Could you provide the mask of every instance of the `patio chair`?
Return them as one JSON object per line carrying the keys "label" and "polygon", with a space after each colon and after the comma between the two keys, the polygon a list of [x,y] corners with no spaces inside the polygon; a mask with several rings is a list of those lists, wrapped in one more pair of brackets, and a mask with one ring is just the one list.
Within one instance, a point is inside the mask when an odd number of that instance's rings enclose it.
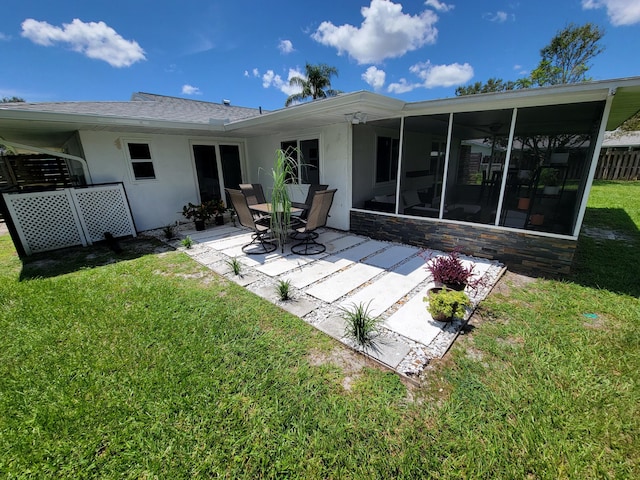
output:
{"label": "patio chair", "polygon": [[327,220],[334,196],[337,189],[326,189],[328,190],[315,191],[308,216],[306,220],[300,220],[301,226],[295,228],[292,237],[303,241],[290,247],[292,252],[301,255],[313,255],[322,253],[326,250],[326,246],[316,241],[318,234],[315,230],[326,225]]}
{"label": "patio chair", "polygon": [[246,198],[248,205],[252,205],[264,203],[267,203],[264,193],[262,185],[258,183],[254,183],[250,184],[239,184],[240,189]]}
{"label": "patio chair", "polygon": [[292,202],[292,206],[303,209],[303,212],[296,218],[306,220],[308,217],[312,202],[314,196],[316,191],[322,191],[328,189],[328,185],[318,184],[310,184],[307,195],[304,203]]}
{"label": "patio chair", "polygon": [[260,220],[255,220],[249,208],[246,198],[241,190],[225,189],[230,199],[240,224],[253,230],[252,240],[249,244],[242,246],[242,251],[249,255],[266,254],[274,251],[277,247],[270,234],[269,217],[264,215]]}
{"label": "patio chair", "polygon": [[[239,187],[246,199],[249,206],[260,204],[267,203],[264,193],[262,185],[258,183],[254,184],[240,184]],[[261,220],[262,214],[259,213],[252,210],[252,214],[255,220],[257,221]]]}

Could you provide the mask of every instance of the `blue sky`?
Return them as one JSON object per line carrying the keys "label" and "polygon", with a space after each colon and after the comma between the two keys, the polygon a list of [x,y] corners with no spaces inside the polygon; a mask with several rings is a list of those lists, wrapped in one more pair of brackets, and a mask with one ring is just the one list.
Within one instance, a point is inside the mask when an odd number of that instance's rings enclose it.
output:
{"label": "blue sky", "polygon": [[589,74],[596,80],[640,75],[640,0],[509,0],[505,1],[443,0],[329,0],[319,3],[294,1],[208,0],[120,0],[100,1],[2,0],[3,12],[0,27],[0,51],[2,62],[0,97],[18,96],[32,102],[53,101],[128,100],[133,92],[140,91],[217,102],[227,99],[235,105],[278,110],[292,91],[288,81],[291,75],[301,75],[306,62],[334,65],[340,74],[333,81],[333,87],[346,92],[368,90],[409,101],[451,97],[457,86],[494,77],[513,80],[525,75],[539,63],[539,52],[557,32],[571,22],[579,25],[590,21],[605,29],[604,52],[595,59]]}

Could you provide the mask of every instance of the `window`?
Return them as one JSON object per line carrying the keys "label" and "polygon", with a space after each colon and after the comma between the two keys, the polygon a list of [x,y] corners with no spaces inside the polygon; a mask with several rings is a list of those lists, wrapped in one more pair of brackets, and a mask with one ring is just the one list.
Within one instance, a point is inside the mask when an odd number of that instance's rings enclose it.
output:
{"label": "window", "polygon": [[377,137],[376,162],[376,183],[381,183],[393,181],[397,178],[398,159],[399,151],[399,139],[390,137],[381,136]]}
{"label": "window", "polygon": [[135,180],[140,180],[155,179],[156,177],[149,144],[145,143],[141,143],[127,142],[129,158]]}
{"label": "window", "polygon": [[320,182],[319,163],[319,139],[311,139],[309,140],[294,140],[281,142],[281,149],[285,151],[296,162],[290,179],[293,183],[304,184],[317,184]]}

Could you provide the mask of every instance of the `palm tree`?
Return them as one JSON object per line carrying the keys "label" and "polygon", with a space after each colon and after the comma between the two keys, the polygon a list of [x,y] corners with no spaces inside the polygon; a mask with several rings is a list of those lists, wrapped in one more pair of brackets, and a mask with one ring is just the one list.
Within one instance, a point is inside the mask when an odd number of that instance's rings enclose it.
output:
{"label": "palm tree", "polygon": [[299,103],[310,97],[314,100],[320,98],[324,98],[339,95],[340,91],[331,89],[331,82],[330,77],[339,75],[337,69],[326,64],[312,65],[307,63],[305,67],[305,74],[306,78],[300,77],[292,77],[289,82],[291,86],[297,86],[301,87],[302,91],[288,97],[284,106],[289,106],[293,103]]}

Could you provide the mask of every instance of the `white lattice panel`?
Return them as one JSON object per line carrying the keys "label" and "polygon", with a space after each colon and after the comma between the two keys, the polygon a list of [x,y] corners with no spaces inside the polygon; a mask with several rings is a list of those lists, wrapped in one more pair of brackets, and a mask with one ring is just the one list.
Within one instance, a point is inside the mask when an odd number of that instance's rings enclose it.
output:
{"label": "white lattice panel", "polygon": [[109,232],[115,237],[127,236],[129,235],[136,236],[135,228],[126,199],[122,185],[110,185],[87,188],[76,188],[71,191],[84,229],[89,243],[104,240],[104,233]]}
{"label": "white lattice panel", "polygon": [[79,221],[68,190],[60,191],[18,194],[4,194],[5,201],[16,227],[17,232],[27,254],[56,249],[86,243]]}

